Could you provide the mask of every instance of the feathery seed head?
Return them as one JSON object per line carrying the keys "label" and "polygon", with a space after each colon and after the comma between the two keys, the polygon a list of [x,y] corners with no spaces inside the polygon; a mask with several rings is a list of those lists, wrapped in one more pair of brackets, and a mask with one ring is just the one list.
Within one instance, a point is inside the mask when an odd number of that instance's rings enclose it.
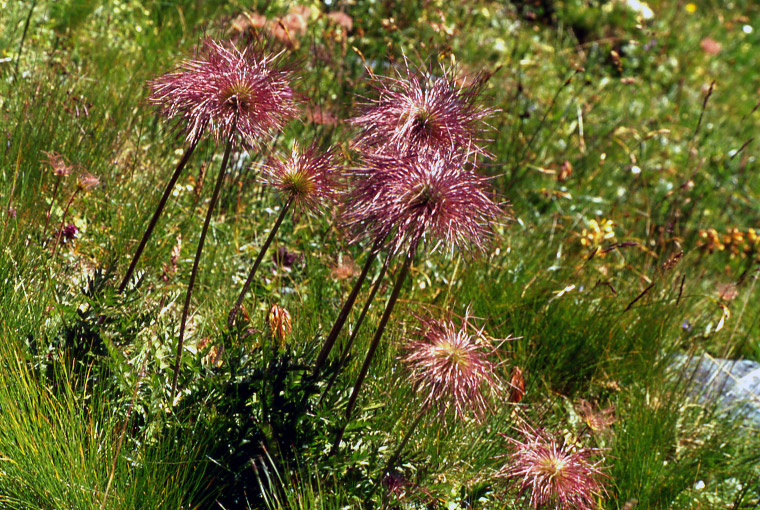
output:
{"label": "feathery seed head", "polygon": [[458,85],[454,70],[442,68],[442,76],[436,77],[424,69],[411,70],[407,64],[397,72],[397,77],[374,77],[374,85],[379,97],[364,104],[361,114],[350,121],[362,130],[357,139],[358,145],[363,152],[404,155],[443,152],[452,154],[468,151],[470,155],[475,154],[490,157],[489,153],[481,146],[483,141],[477,134],[485,125],[484,119],[494,111],[478,104],[478,96],[483,85],[483,80],[473,80],[466,84]]}
{"label": "feathery seed head", "polygon": [[494,226],[505,213],[488,189],[487,180],[465,166],[465,157],[436,153],[403,158],[374,155],[365,157],[366,167],[352,169],[355,187],[349,194],[343,217],[344,224],[356,232],[355,240],[368,235],[374,240],[384,239],[393,254],[406,245],[416,247],[418,243],[435,240],[449,250],[457,249],[470,252],[484,252],[494,232]]}
{"label": "feathery seed head", "polygon": [[100,180],[97,176],[93,175],[86,171],[82,171],[77,177],[77,187],[83,191],[89,191],[95,188],[100,184]]}
{"label": "feathery seed head", "polygon": [[458,327],[452,320],[440,320],[418,317],[421,326],[418,332],[418,338],[408,342],[405,349],[406,354],[400,359],[408,368],[416,390],[425,394],[424,406],[437,407],[438,414],[444,415],[452,407],[457,418],[463,419],[467,410],[472,411],[478,419],[484,418],[490,407],[488,399],[489,394],[501,392],[501,384],[495,372],[496,366],[488,359],[494,350],[494,346],[477,341],[482,335],[482,330],[473,331],[467,315],[463,321],[462,327]]}
{"label": "feathery seed head", "polygon": [[594,462],[590,459],[599,454],[600,449],[573,447],[559,442],[557,438],[542,429],[535,430],[525,423],[519,430],[523,437],[523,441],[503,436],[509,441],[512,452],[508,457],[508,461],[497,474],[497,477],[504,478],[510,486],[517,489],[520,495],[530,492],[530,505],[537,509],[552,504],[557,508],[564,510],[576,509],[589,510],[596,508],[595,498],[602,496],[607,493],[602,480],[607,477],[601,470],[600,465],[601,461]]}
{"label": "feathery seed head", "polygon": [[249,46],[241,51],[231,42],[220,42],[205,40],[194,59],[188,59],[182,62],[177,71],[163,75],[149,82],[151,93],[147,100],[158,106],[163,114],[171,119],[178,118],[183,124],[188,142],[197,141],[208,126],[217,140],[226,138],[232,127],[245,143],[250,145],[270,130],[278,130],[296,114],[294,93],[290,86],[293,74],[292,70],[282,65],[280,55],[264,55],[260,47]]}
{"label": "feathery seed head", "polygon": [[271,182],[285,198],[291,198],[296,206],[304,208],[314,213],[318,211],[323,202],[335,202],[340,188],[337,180],[339,171],[335,163],[336,155],[333,149],[321,154],[314,143],[305,151],[295,142],[291,155],[286,159],[272,158],[264,170]]}
{"label": "feathery seed head", "polygon": [[74,168],[63,155],[56,152],[41,151],[47,156],[47,162],[50,166],[54,174],[59,177],[65,177],[71,174]]}

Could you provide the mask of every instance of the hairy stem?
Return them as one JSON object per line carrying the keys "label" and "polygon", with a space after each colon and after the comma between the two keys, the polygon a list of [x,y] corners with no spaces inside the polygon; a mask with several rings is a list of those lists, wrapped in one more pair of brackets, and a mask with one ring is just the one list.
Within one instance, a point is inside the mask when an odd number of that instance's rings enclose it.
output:
{"label": "hairy stem", "polygon": [[379,273],[372,285],[372,288],[369,296],[352,331],[349,339],[341,353],[339,362],[327,385],[321,397],[318,406],[322,402],[333,386],[341,370],[344,366],[349,356],[351,348],[354,342],[358,332],[369,309],[381,285],[387,269],[390,258],[386,257]]}
{"label": "hairy stem", "polygon": [[377,330],[372,340],[365,357],[364,363],[361,369],[354,386],[346,410],[345,421],[343,426],[339,432],[333,445],[333,451],[334,453],[337,449],[346,427],[352,416],[360,390],[368,372],[369,368],[392,312],[400,294],[401,289],[411,266],[416,250],[416,246],[413,246],[408,252],[401,269],[398,275]]}
{"label": "hairy stem", "polygon": [[180,332],[174,366],[174,371],[170,396],[170,402],[174,401],[182,352],[184,336],[192,293],[198,270],[199,262],[213,211],[220,192],[233,143],[235,126],[236,122],[233,122],[228,137],[223,158],[215,186],[202,229],[194,261],[186,295],[181,321]]}
{"label": "hairy stem", "polygon": [[281,211],[270,233],[260,250],[234,306],[230,311],[228,317],[228,326],[231,330],[234,324],[235,318],[241,306],[253,280],[259,266],[268,248],[272,242],[284,218],[292,203],[292,196],[283,206]]}
{"label": "hairy stem", "polygon": [[78,187],[71,196],[62,215],[61,223],[56,241],[53,248],[51,258],[54,259],[61,239],[65,223],[65,221],[68,211],[74,200],[81,188]]}
{"label": "hairy stem", "polygon": [[162,196],[151,220],[144,234],[127,271],[118,289],[118,293],[122,293],[128,284],[129,281],[136,268],[137,264],[158,220],[179,177],[190,158],[198,142],[198,138],[196,138],[185,151],[164,191]]}
{"label": "hairy stem", "polygon": [[313,372],[314,375],[318,374],[327,359],[328,356],[333,347],[342,328],[345,323],[359,293],[365,279],[377,255],[377,252],[381,244],[381,240],[376,241],[368,255],[361,273],[343,307],[326,340],[324,345],[317,358]]}

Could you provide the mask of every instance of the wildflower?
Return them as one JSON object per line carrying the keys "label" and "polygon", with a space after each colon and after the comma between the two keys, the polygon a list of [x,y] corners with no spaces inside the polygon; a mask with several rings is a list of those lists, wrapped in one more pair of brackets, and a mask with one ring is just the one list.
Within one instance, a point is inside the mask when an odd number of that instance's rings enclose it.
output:
{"label": "wildflower", "polygon": [[171,119],[180,118],[189,143],[197,141],[208,126],[217,140],[226,139],[232,130],[248,144],[254,144],[257,138],[272,129],[279,131],[287,120],[295,115],[294,93],[290,86],[293,71],[281,65],[280,54],[272,56],[264,54],[257,48],[250,46],[241,51],[233,44],[206,40],[194,59],[184,60],[177,71],[159,77],[149,82],[151,92],[148,101],[158,106],[164,115]]}
{"label": "wildflower", "polygon": [[53,173],[59,177],[65,177],[71,174],[73,167],[64,156],[56,152],[52,152],[42,151],[47,157],[46,163],[50,166]]}
{"label": "wildflower", "polygon": [[219,195],[233,144],[239,139],[244,144],[253,145],[259,137],[274,129],[281,129],[285,122],[295,115],[294,93],[290,86],[292,71],[280,62],[281,53],[271,56],[250,45],[241,51],[233,42],[220,43],[209,39],[203,43],[195,58],[183,61],[177,71],[162,76],[150,82],[151,93],[148,100],[159,107],[162,113],[171,119],[179,119],[189,145],[173,174],[120,287],[120,292],[124,289],[149,238],[175,183],[202,135],[208,127],[216,139],[225,141],[224,154],[198,243],[183,309],[172,380],[171,400],[175,394],[186,325],[192,293],[212,213]]}
{"label": "wildflower", "polygon": [[86,172],[81,172],[77,177],[77,187],[83,191],[90,191],[96,188],[100,184],[100,180],[98,177]]}
{"label": "wildflower", "polygon": [[[350,419],[361,387],[415,256],[420,243],[435,239],[451,251],[455,248],[472,252],[484,252],[489,238],[494,234],[494,224],[503,211],[489,196],[484,179],[473,171],[463,168],[465,157],[438,153],[427,153],[416,157],[392,158],[380,156],[368,156],[370,164],[367,168],[355,169],[358,185],[349,195],[350,207],[343,216],[346,224],[357,232],[357,238],[367,235],[375,242],[363,272],[365,276],[379,243],[386,242],[390,257],[405,247],[406,254],[374,336],[369,346],[346,408],[346,422]],[[326,359],[362,282],[360,277],[324,345],[317,360],[317,368]],[[345,427],[338,432],[334,447],[338,446]]]}
{"label": "wildflower", "polygon": [[405,245],[416,247],[417,243],[438,240],[449,250],[458,249],[471,252],[485,252],[490,238],[495,234],[494,227],[497,219],[505,213],[487,189],[487,180],[471,170],[466,169],[462,158],[440,154],[413,157],[395,158],[380,156],[367,156],[367,167],[353,169],[356,185],[347,198],[349,205],[343,215],[343,222],[355,231],[358,238],[368,236],[374,239],[387,239],[390,252],[395,253]]}
{"label": "wildflower", "polygon": [[57,178],[52,195],[50,206],[47,213],[45,225],[43,229],[43,238],[45,237],[49,224],[50,217],[55,203],[62,179],[70,175],[74,168],[64,156],[56,152],[50,152],[42,151],[47,157],[46,163],[50,166],[52,171]]}
{"label": "wildflower", "polygon": [[692,14],[696,12],[697,8],[696,4],[690,2],[685,5],[685,10],[690,14]]}
{"label": "wildflower", "polygon": [[615,413],[615,409],[612,405],[604,409],[598,409],[588,401],[580,399],[578,410],[580,415],[591,430],[595,432],[598,432],[606,430],[616,421]]}
{"label": "wildflower", "polygon": [[285,201],[278,216],[253,265],[235,304],[228,315],[228,326],[232,328],[236,315],[251,284],[263,257],[291,206],[315,212],[326,202],[334,202],[338,188],[334,151],[318,153],[314,144],[304,152],[296,143],[288,160],[273,159],[264,169],[274,187],[279,190]]}
{"label": "wildflower", "polygon": [[723,251],[725,248],[720,236],[714,228],[705,229],[700,229],[699,234],[699,239],[697,242],[697,246],[705,250],[709,253],[713,253],[715,251]]}
{"label": "wildflower", "polygon": [[52,251],[52,257],[55,258],[59,244],[61,244],[61,239],[65,232],[75,237],[77,230],[73,224],[68,227],[65,226],[65,221],[69,210],[77,195],[81,192],[86,192],[96,188],[99,184],[99,178],[83,170],[78,176],[77,181],[77,186],[74,192],[73,192],[64,209],[61,220],[61,224],[58,230],[58,235]]}
{"label": "wildflower", "polygon": [[484,120],[493,111],[478,104],[478,99],[484,80],[477,80],[468,84],[458,85],[451,69],[443,69],[443,76],[435,77],[421,70],[415,72],[407,66],[397,72],[397,77],[374,78],[374,87],[380,97],[365,104],[360,115],[352,119],[352,123],[362,129],[356,142],[362,151],[379,154],[399,154],[404,156],[418,153],[443,152],[452,154],[467,151],[471,154],[491,156],[482,146],[483,140],[478,137],[478,131],[485,125]]}
{"label": "wildflower", "polygon": [[295,143],[290,157],[284,160],[275,157],[264,167],[264,171],[268,176],[272,185],[278,190],[285,200],[292,200],[292,205],[316,213],[320,207],[334,202],[338,196],[339,186],[337,180],[338,171],[335,161],[335,152],[331,150],[320,154],[314,144],[304,151]]}
{"label": "wildflower", "polygon": [[62,238],[61,242],[66,243],[72,241],[77,237],[78,229],[74,224],[70,224],[63,227],[62,234]]}
{"label": "wildflower", "polygon": [[282,347],[289,333],[291,333],[293,328],[290,314],[287,309],[282,307],[277,304],[273,304],[270,309],[268,315],[268,322],[273,335],[279,342]]}
{"label": "wildflower", "polygon": [[599,221],[592,219],[587,222],[588,228],[582,229],[580,243],[585,247],[591,247],[598,248],[604,241],[613,239],[615,238],[614,223],[610,220],[602,219]]}
{"label": "wildflower", "polygon": [[416,390],[425,394],[424,408],[436,407],[439,414],[444,414],[452,407],[457,418],[464,419],[467,410],[471,410],[478,419],[483,419],[490,407],[487,395],[491,393],[497,394],[501,392],[501,384],[495,372],[496,367],[489,359],[495,348],[477,340],[483,331],[469,332],[468,317],[465,317],[463,327],[458,327],[452,320],[438,320],[419,317],[419,338],[408,342],[405,348],[406,353],[401,359],[410,371],[410,378]]}
{"label": "wildflower", "polygon": [[508,462],[499,471],[496,476],[505,479],[511,487],[517,488],[520,495],[530,492],[529,504],[537,509],[547,505],[564,510],[572,509],[589,510],[597,508],[596,499],[606,494],[602,479],[607,477],[600,469],[600,461],[592,462],[591,458],[600,453],[598,449],[573,447],[559,441],[556,437],[541,429],[536,430],[528,425],[523,425],[520,430],[523,437],[522,441],[501,435],[509,441],[512,452],[508,457]]}

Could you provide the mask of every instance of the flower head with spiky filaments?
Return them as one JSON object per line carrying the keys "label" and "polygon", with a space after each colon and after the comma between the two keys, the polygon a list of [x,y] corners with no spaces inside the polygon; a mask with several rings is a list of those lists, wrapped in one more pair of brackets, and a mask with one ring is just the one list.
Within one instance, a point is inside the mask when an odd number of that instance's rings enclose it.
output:
{"label": "flower head with spiky filaments", "polygon": [[368,235],[375,240],[385,240],[392,254],[398,251],[405,245],[415,248],[420,241],[437,240],[450,250],[456,249],[485,252],[489,240],[494,234],[494,225],[506,213],[488,190],[487,179],[466,167],[465,157],[436,153],[404,158],[377,156],[366,156],[366,167],[350,169],[356,183],[349,195],[343,218],[344,224],[356,232],[355,240]]}
{"label": "flower head with spiky filaments", "polygon": [[440,320],[418,317],[420,323],[419,338],[409,341],[404,349],[406,353],[401,359],[410,371],[412,381],[417,391],[425,394],[424,407],[435,407],[441,416],[452,408],[457,418],[465,418],[467,409],[472,411],[478,419],[484,418],[490,407],[487,395],[501,393],[502,386],[495,371],[497,366],[488,359],[496,349],[486,342],[479,341],[483,336],[482,330],[471,331],[469,316],[465,316],[462,327],[458,327],[452,320]]}
{"label": "flower head with spiky filaments", "polygon": [[241,51],[233,43],[205,40],[194,59],[183,60],[177,71],[163,75],[149,82],[151,92],[148,101],[158,106],[167,117],[180,119],[189,142],[197,141],[208,126],[217,139],[225,139],[232,128],[249,145],[271,129],[280,130],[286,121],[295,116],[294,93],[290,86],[293,72],[281,63],[280,55],[266,55],[257,47],[249,46]]}
{"label": "flower head with spiky filaments", "polygon": [[525,423],[519,430],[523,437],[522,441],[504,436],[510,443],[512,453],[507,456],[509,462],[497,473],[497,477],[506,479],[521,495],[530,492],[530,505],[537,509],[552,504],[557,508],[564,510],[576,509],[581,510],[590,510],[597,508],[596,499],[607,493],[602,480],[607,476],[600,469],[600,461],[594,462],[590,459],[600,453],[599,449],[572,447],[559,441],[556,437],[541,429],[536,430]]}
{"label": "flower head with spiky filaments", "polygon": [[374,82],[378,95],[377,99],[368,101],[363,107],[362,113],[350,122],[362,129],[356,142],[361,151],[371,153],[404,155],[434,152],[456,153],[466,151],[471,155],[477,154],[491,157],[481,145],[483,140],[478,137],[478,133],[484,125],[484,120],[493,111],[478,104],[477,98],[482,88],[483,80],[475,80],[465,85],[466,80],[459,80],[462,85],[458,85],[451,69],[442,68],[443,76],[437,77],[421,69],[416,71],[410,69],[408,63],[397,72],[397,77],[375,77]]}
{"label": "flower head with spiky filaments", "polygon": [[340,188],[337,180],[339,171],[335,161],[335,153],[332,149],[324,153],[320,153],[314,144],[304,151],[295,142],[291,155],[286,160],[274,158],[263,168],[270,181],[279,191],[285,199],[291,198],[295,206],[308,210],[313,213],[317,212],[324,203],[334,203],[338,195]]}
{"label": "flower head with spiky filaments", "polygon": [[54,174],[59,177],[65,177],[71,174],[74,169],[73,165],[69,163],[67,159],[62,155],[56,152],[41,151],[47,156],[47,162],[50,166]]}

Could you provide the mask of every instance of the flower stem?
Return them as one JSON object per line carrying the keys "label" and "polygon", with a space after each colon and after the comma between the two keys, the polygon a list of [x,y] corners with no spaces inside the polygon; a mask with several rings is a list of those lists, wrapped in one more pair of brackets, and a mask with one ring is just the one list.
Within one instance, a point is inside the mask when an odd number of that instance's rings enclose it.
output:
{"label": "flower stem", "polygon": [[54,259],[61,239],[67,214],[70,207],[81,188],[77,188],[71,196],[62,215],[61,224],[58,235],[55,242],[52,253],[51,258]]}
{"label": "flower stem", "polygon": [[392,312],[412,263],[416,250],[416,246],[413,246],[408,252],[397,278],[377,329],[366,354],[364,363],[361,369],[354,386],[346,410],[345,421],[343,426],[339,432],[333,445],[333,451],[334,453],[337,449],[346,427],[351,418],[359,392],[368,372],[372,360],[376,351]]}
{"label": "flower stem", "polygon": [[282,209],[276,221],[263,245],[260,250],[249,273],[248,277],[241,291],[235,304],[228,314],[228,326],[231,330],[234,324],[235,318],[241,306],[253,280],[257,270],[268,248],[272,242],[292,202],[291,196],[282,207]]}
{"label": "flower stem", "polygon": [[372,288],[369,296],[352,331],[351,336],[342,351],[340,356],[340,360],[320,399],[318,406],[322,402],[334,384],[341,370],[344,366],[349,356],[351,348],[354,342],[360,328],[373,300],[381,285],[387,269],[390,258],[386,257],[379,273],[372,285]]}
{"label": "flower stem", "polygon": [[233,143],[236,122],[233,122],[228,137],[227,143],[214,190],[208,208],[198,245],[192,269],[183,310],[180,328],[180,332],[175,360],[173,377],[170,398],[170,402],[174,401],[182,352],[184,336],[191,298],[194,285],[198,270],[199,263],[212,214],[214,208],[220,192]]}
{"label": "flower stem", "polygon": [[46,235],[49,224],[50,219],[54,205],[57,195],[58,190],[62,179],[62,175],[59,175],[54,188],[51,201],[50,207],[47,214],[46,218],[46,222],[43,230],[42,239],[44,240]]}
{"label": "flower stem", "polygon": [[127,271],[118,289],[118,293],[122,293],[128,284],[145,247],[152,233],[174,187],[179,177],[190,158],[198,142],[198,138],[195,138],[186,150],[178,164],[166,187],[152,218],[144,234]]}
{"label": "flower stem", "polygon": [[378,240],[374,244],[372,249],[368,255],[361,273],[344,305],[325,342],[317,358],[313,372],[314,375],[318,374],[333,347],[342,328],[354,304],[359,292],[376,256],[382,241]]}
{"label": "flower stem", "polygon": [[429,408],[428,406],[423,406],[415,418],[406,431],[400,444],[396,448],[383,469],[380,471],[373,487],[371,496],[375,491],[382,480],[385,474],[393,470],[409,440]]}

